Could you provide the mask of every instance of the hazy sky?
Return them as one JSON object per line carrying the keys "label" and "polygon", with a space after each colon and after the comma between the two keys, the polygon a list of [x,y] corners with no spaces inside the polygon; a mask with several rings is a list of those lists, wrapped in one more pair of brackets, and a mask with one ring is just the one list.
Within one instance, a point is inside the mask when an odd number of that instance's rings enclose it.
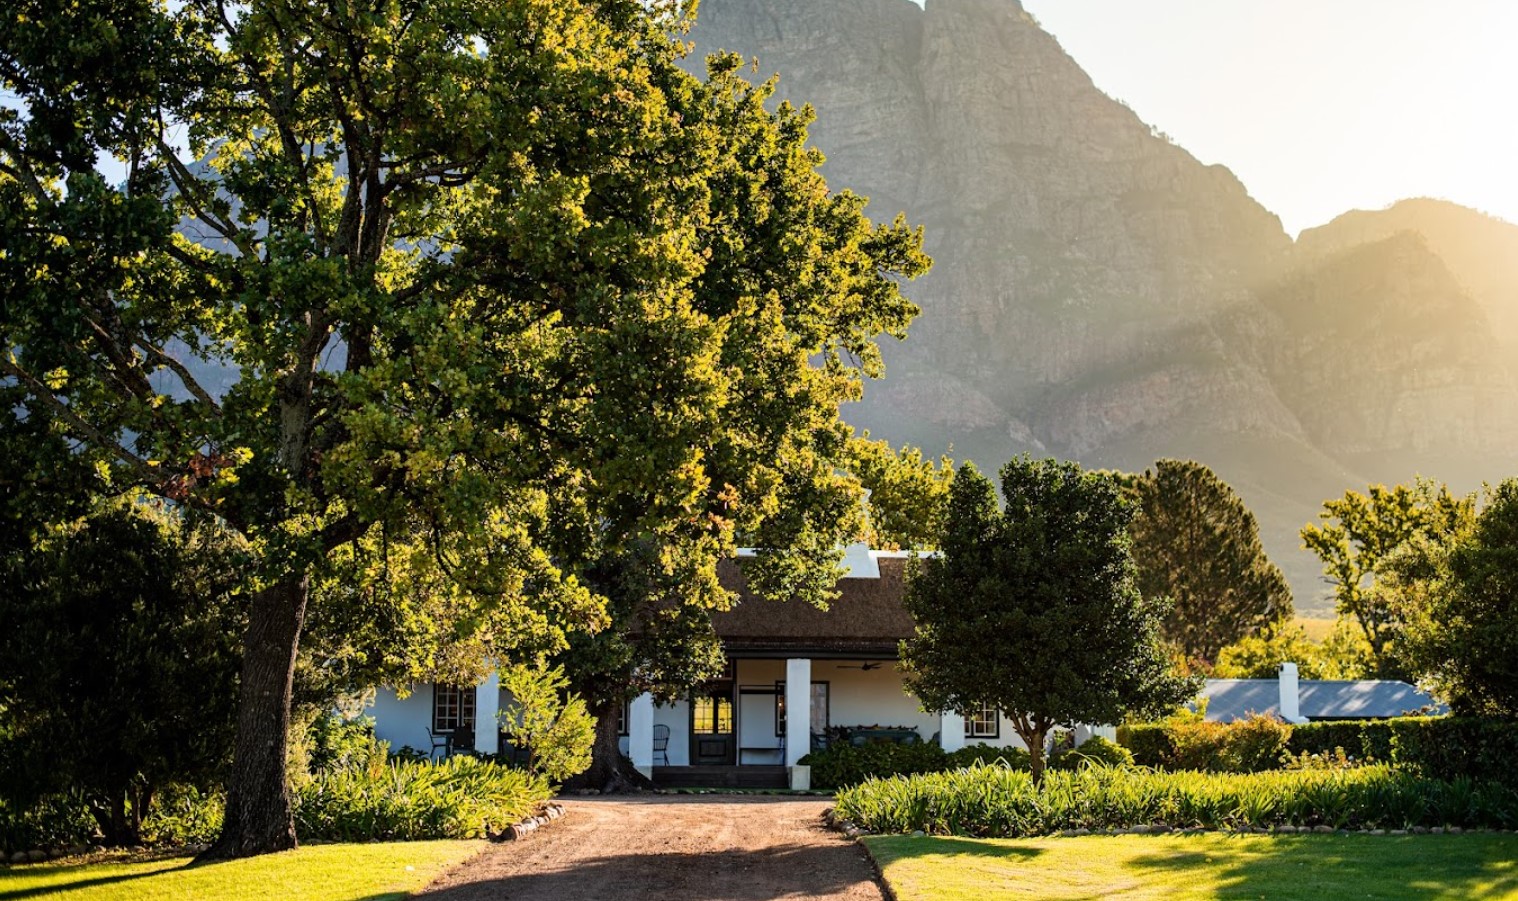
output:
{"label": "hazy sky", "polygon": [[1407,196],[1432,196],[1450,199],[1518,223],[1518,1],[1500,0],[1025,0],[1024,4],[1107,93],[1128,103],[1145,121],[1166,132],[1203,162],[1228,165],[1293,234],[1352,208],[1379,208]]}

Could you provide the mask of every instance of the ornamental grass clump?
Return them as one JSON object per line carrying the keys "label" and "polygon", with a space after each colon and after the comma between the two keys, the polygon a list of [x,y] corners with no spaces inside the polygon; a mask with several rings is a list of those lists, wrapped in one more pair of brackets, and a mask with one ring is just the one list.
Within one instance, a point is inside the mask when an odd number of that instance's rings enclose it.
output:
{"label": "ornamental grass clump", "polygon": [[1345,770],[1276,771],[1250,774],[1215,774],[1116,768],[1098,765],[1046,773],[1042,786],[1035,786],[1028,773],[992,765],[922,775],[871,780],[838,793],[837,816],[879,833],[923,832],[986,837],[1043,835],[1069,829],[1117,829],[1160,824],[1172,827],[1226,829],[1291,827],[1372,828],[1399,829],[1416,827],[1511,828],[1518,820],[1518,792],[1499,784],[1461,779],[1445,782],[1374,766]]}
{"label": "ornamental grass clump", "polygon": [[322,773],[296,789],[295,817],[299,838],[342,841],[452,839],[482,838],[501,831],[533,813],[552,793],[544,778],[488,761],[460,755],[441,762],[397,760],[371,767],[343,769]]}

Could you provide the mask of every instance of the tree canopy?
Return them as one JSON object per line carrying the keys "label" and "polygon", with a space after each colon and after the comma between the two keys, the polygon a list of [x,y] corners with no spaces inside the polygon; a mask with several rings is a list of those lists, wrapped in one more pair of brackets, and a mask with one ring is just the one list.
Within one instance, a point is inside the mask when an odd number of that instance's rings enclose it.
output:
{"label": "tree canopy", "polygon": [[1279,568],[1269,560],[1260,542],[1257,522],[1240,497],[1207,467],[1197,462],[1161,459],[1153,468],[1127,482],[1138,508],[1130,529],[1140,591],[1147,596],[1169,596],[1175,602],[1164,622],[1164,636],[1188,658],[1215,663],[1219,649],[1291,615],[1293,606],[1289,585]]}
{"label": "tree canopy", "polygon": [[933,549],[942,532],[944,515],[955,470],[953,460],[945,454],[936,461],[924,457],[919,449],[909,446],[893,449],[886,441],[872,440],[867,431],[853,440],[849,466],[869,493],[867,544],[878,549]]}
{"label": "tree canopy", "polygon": [[314,586],[318,604],[336,569],[382,583],[404,566],[469,620],[496,622],[485,647],[499,657],[563,647],[565,633],[604,626],[608,614],[585,574],[633,543],[654,545],[658,571],[710,599],[717,561],[742,540],[765,550],[750,576],[760,590],[806,595],[829,590],[842,540],[857,532],[858,482],[841,471],[849,434],[836,409],[882,371],[876,338],[902,335],[915,312],[898,283],[925,270],[920,234],[903,224],[871,225],[857,196],[827,191],[805,137],[810,111],[764,107],[772,88],[745,83],[736,57],[715,58],[705,81],[682,70],[684,3],[629,0],[383,0],[375,4],[128,0],[24,1],[0,22],[0,85],[14,100],[0,112],[1,374],[22,396],[6,427],[43,422],[118,492],[136,486],[237,532],[251,555],[237,743],[223,835],[209,856],[261,853],[295,844],[284,765],[292,676]]}
{"label": "tree canopy", "polygon": [[989,703],[1006,715],[1033,755],[1035,778],[1042,774],[1044,745],[1049,730],[1057,724],[1116,723],[1127,714],[1161,713],[1194,695],[1197,683],[1172,673],[1159,633],[1166,600],[1145,597],[1137,590],[1127,531],[1132,512],[1112,474],[1082,471],[1078,464],[1022,457],[1010,461],[1000,472],[1006,508],[999,508],[993,484],[968,462],[955,473],[938,554],[920,559],[912,570],[905,603],[917,622],[917,633],[901,645],[907,687],[931,710],[972,710]]}
{"label": "tree canopy", "polygon": [[1433,549],[1423,595],[1426,604],[1410,624],[1407,659],[1412,667],[1456,713],[1518,717],[1518,479],[1509,479],[1491,490],[1487,502],[1471,526],[1446,545]]}
{"label": "tree canopy", "polygon": [[1333,586],[1338,613],[1357,622],[1370,646],[1379,676],[1400,678],[1405,674],[1396,661],[1395,645],[1406,623],[1405,605],[1398,603],[1396,591],[1387,589],[1395,580],[1387,565],[1418,540],[1440,542],[1461,530],[1474,514],[1474,498],[1453,495],[1447,487],[1421,477],[1412,485],[1370,486],[1365,494],[1348,490],[1342,498],[1326,501],[1320,517],[1324,524],[1307,524],[1300,532],[1305,546],[1323,560],[1325,577]]}
{"label": "tree canopy", "polygon": [[106,840],[116,844],[138,844],[140,824],[156,792],[172,782],[210,787],[223,776],[230,757],[235,719],[237,647],[242,611],[237,595],[240,548],[223,533],[209,526],[192,532],[172,513],[130,500],[109,504],[79,520],[50,523],[41,542],[7,552],[7,588],[0,605],[0,708],[7,712],[0,748],[0,796],[23,808],[48,794],[79,793],[86,800]]}

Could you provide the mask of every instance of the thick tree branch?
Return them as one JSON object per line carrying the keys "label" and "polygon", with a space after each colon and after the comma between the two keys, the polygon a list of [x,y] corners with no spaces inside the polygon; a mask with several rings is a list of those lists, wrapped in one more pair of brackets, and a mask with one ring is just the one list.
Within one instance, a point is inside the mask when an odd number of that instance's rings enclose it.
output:
{"label": "thick tree branch", "polygon": [[256,249],[245,240],[240,231],[230,223],[211,213],[207,199],[203,192],[203,183],[193,175],[179,159],[173,149],[165,142],[160,134],[154,138],[161,157],[165,163],[176,189],[189,205],[196,218],[205,223],[236,248],[247,259],[256,259]]}
{"label": "thick tree branch", "polygon": [[137,346],[147,352],[177,375],[187,390],[214,413],[218,418],[221,414],[221,408],[212,396],[204,388],[185,365],[161,348],[140,337],[135,342]]}
{"label": "thick tree branch", "polygon": [[167,480],[166,476],[130,450],[117,440],[108,436],[98,428],[85,420],[59,398],[40,380],[17,364],[11,356],[0,357],[0,370],[12,376],[29,389],[29,394],[45,406],[60,420],[76,432],[78,437],[89,442],[94,446],[112,453],[134,470],[139,479],[146,484],[161,488]]}

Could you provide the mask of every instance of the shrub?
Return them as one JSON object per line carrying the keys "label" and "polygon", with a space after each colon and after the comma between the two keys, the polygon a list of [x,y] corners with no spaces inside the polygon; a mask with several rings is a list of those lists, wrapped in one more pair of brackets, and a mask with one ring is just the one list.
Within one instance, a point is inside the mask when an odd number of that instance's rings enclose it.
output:
{"label": "shrub", "polygon": [[1287,750],[1293,727],[1267,716],[1253,716],[1227,725],[1179,716],[1159,723],[1122,726],[1118,731],[1119,742],[1129,750],[1137,764],[1157,768],[1211,772],[1254,772],[1278,767],[1280,759]]}
{"label": "shrub", "polygon": [[1134,765],[1134,757],[1128,750],[1101,736],[1093,736],[1077,747],[1060,754],[1051,761],[1054,767],[1062,769],[1075,769],[1083,766],[1098,765],[1112,767],[1130,767]]}
{"label": "shrub", "polygon": [[1117,734],[1118,743],[1130,751],[1135,763],[1140,766],[1157,767],[1165,767],[1174,759],[1175,749],[1166,723],[1144,723],[1118,726]]}
{"label": "shrub", "polygon": [[296,833],[303,839],[349,841],[481,838],[501,831],[531,813],[552,794],[546,779],[491,762],[459,755],[439,763],[392,762],[370,769],[342,769],[320,774],[295,790]]}
{"label": "shrub", "polygon": [[[1288,750],[1293,756],[1330,754],[1337,749],[1342,749],[1348,757],[1355,758],[1366,756],[1363,746],[1362,737],[1368,723],[1364,721],[1346,720],[1308,723],[1294,726],[1288,744]],[[1381,757],[1383,762],[1389,758]]]}
{"label": "shrub", "polygon": [[1328,825],[1337,828],[1405,828],[1416,825],[1507,828],[1518,821],[1518,792],[1500,784],[1463,779],[1445,783],[1376,765],[1347,770],[1280,771],[1249,774],[1207,774],[1093,766],[1049,773],[1041,787],[1035,787],[1028,773],[992,766],[871,781],[839,792],[835,814],[878,832],[895,833],[922,830],[930,833],[976,836],[1027,836],[1077,828],[1102,829],[1151,824],[1206,828]]}
{"label": "shrub", "polygon": [[1389,720],[1386,725],[1390,734],[1391,760],[1398,768],[1435,779],[1455,780],[1461,777],[1497,781],[1518,787],[1518,773],[1513,762],[1518,760],[1518,723],[1494,719],[1451,717],[1408,717]]}
{"label": "shrub", "polygon": [[85,800],[77,794],[45,795],[30,806],[22,807],[0,797],[0,850],[8,854],[32,849],[65,847],[88,843],[98,827]]}
{"label": "shrub", "polygon": [[[7,854],[31,849],[59,849],[99,842],[98,824],[86,800],[79,793],[44,796],[27,808],[17,808],[0,799],[0,851]],[[153,795],[149,809],[142,818],[139,838],[144,844],[178,846],[208,842],[215,838],[222,824],[223,800],[219,793],[182,785],[169,785]]]}
{"label": "shrub", "polygon": [[995,764],[1018,770],[1031,770],[1031,758],[1028,751],[1019,747],[995,747],[982,743],[964,747],[947,755],[947,765],[944,769],[956,769],[978,765]]}
{"label": "shrub", "polygon": [[1202,721],[1189,723],[1170,723],[1166,728],[1173,750],[1171,759],[1163,763],[1166,768],[1215,772],[1226,770],[1224,752],[1228,727],[1220,723]]}
{"label": "shrub", "polygon": [[314,720],[308,731],[308,768],[313,773],[331,772],[348,769],[368,769],[382,764],[387,760],[389,744],[375,737],[373,718],[349,719],[336,715],[324,715]]}
{"label": "shrub", "polygon": [[142,827],[142,838],[147,844],[176,846],[209,843],[215,840],[221,829],[224,812],[224,797],[219,791],[206,791],[190,786],[174,785],[165,789],[156,795]]}
{"label": "shrub", "polygon": [[596,725],[583,700],[568,691],[568,681],[561,666],[546,671],[517,665],[500,671],[501,686],[514,697],[500,719],[515,744],[529,750],[527,769],[558,784],[586,770],[591,764]]}
{"label": "shrub", "polygon": [[1287,770],[1341,770],[1350,769],[1363,765],[1363,761],[1348,756],[1342,748],[1336,748],[1331,751],[1318,753],[1304,751],[1294,756],[1289,752],[1282,758],[1283,768]]}
{"label": "shrub", "polygon": [[800,762],[811,767],[811,785],[824,790],[859,784],[867,779],[941,771],[950,765],[948,756],[935,744],[918,742],[913,744],[875,743],[860,746],[840,745],[806,755]]}
{"label": "shrub", "polygon": [[1222,770],[1226,772],[1249,773],[1280,768],[1282,757],[1286,753],[1288,740],[1293,733],[1293,727],[1270,716],[1254,715],[1233,723],[1225,729],[1221,756]]}

